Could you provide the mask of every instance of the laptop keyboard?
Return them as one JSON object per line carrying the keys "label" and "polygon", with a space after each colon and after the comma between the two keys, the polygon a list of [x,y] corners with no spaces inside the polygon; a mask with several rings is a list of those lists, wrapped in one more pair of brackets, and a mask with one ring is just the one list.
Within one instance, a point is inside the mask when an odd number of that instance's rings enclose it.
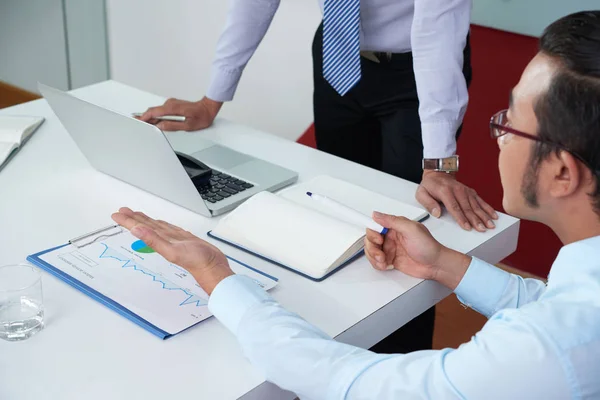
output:
{"label": "laptop keyboard", "polygon": [[216,203],[253,187],[254,185],[213,169],[209,184],[201,188],[200,191],[201,197],[206,201],[212,203]]}

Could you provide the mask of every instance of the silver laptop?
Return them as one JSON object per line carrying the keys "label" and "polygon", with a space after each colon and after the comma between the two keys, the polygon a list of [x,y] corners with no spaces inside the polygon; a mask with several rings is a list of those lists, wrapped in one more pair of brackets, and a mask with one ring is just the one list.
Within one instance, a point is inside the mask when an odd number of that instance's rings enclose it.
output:
{"label": "silver laptop", "polygon": [[233,150],[205,139],[198,139],[198,151],[190,155],[214,170],[210,181],[201,187],[197,188],[161,130],[152,125],[89,103],[57,89],[38,83],[38,88],[67,131],[93,167],[99,171],[135,186],[205,216],[214,216],[229,211],[259,191],[274,191],[295,182],[298,177],[297,173],[279,166]]}

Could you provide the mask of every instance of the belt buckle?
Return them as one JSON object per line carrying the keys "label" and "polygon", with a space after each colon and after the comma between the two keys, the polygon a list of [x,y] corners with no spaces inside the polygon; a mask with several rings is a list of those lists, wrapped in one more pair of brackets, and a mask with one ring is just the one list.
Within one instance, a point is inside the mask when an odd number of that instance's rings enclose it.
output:
{"label": "belt buckle", "polygon": [[376,63],[380,63],[380,59],[378,57],[374,52],[370,51],[361,51],[360,54],[363,57],[367,59]]}

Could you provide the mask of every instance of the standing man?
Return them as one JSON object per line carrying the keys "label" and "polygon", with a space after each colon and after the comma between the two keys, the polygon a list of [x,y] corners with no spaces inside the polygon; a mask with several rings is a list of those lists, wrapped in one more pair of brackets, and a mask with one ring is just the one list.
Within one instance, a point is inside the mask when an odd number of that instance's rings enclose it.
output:
{"label": "standing man", "polygon": [[[471,80],[470,49],[468,40],[471,0],[319,0],[323,15],[323,22],[317,30],[313,44],[314,90],[314,122],[318,149],[420,184],[416,199],[435,217],[442,215],[442,204],[464,229],[483,231],[494,227],[495,211],[473,191],[456,180],[454,174],[458,169],[456,140],[468,102],[467,83]],[[156,125],[163,130],[198,130],[210,126],[224,102],[232,100],[244,68],[264,36],[279,5],[279,0],[233,0],[226,26],[218,44],[211,81],[206,96],[197,102],[170,99],[162,106],[150,108],[140,119],[156,124],[155,117],[172,114],[186,116],[186,122],[160,122]],[[430,348],[433,334],[434,312],[432,308],[375,347],[374,351],[398,353]]]}

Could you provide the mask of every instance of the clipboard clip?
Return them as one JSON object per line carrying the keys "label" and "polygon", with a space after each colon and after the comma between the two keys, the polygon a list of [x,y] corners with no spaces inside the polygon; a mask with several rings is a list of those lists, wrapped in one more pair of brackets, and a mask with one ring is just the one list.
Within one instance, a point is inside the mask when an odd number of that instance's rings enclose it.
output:
{"label": "clipboard clip", "polygon": [[107,227],[103,228],[97,230],[70,240],[69,239],[69,243],[77,248],[81,248],[91,244],[101,239],[102,239],[117,235],[123,232],[123,228],[119,225],[112,225]]}

